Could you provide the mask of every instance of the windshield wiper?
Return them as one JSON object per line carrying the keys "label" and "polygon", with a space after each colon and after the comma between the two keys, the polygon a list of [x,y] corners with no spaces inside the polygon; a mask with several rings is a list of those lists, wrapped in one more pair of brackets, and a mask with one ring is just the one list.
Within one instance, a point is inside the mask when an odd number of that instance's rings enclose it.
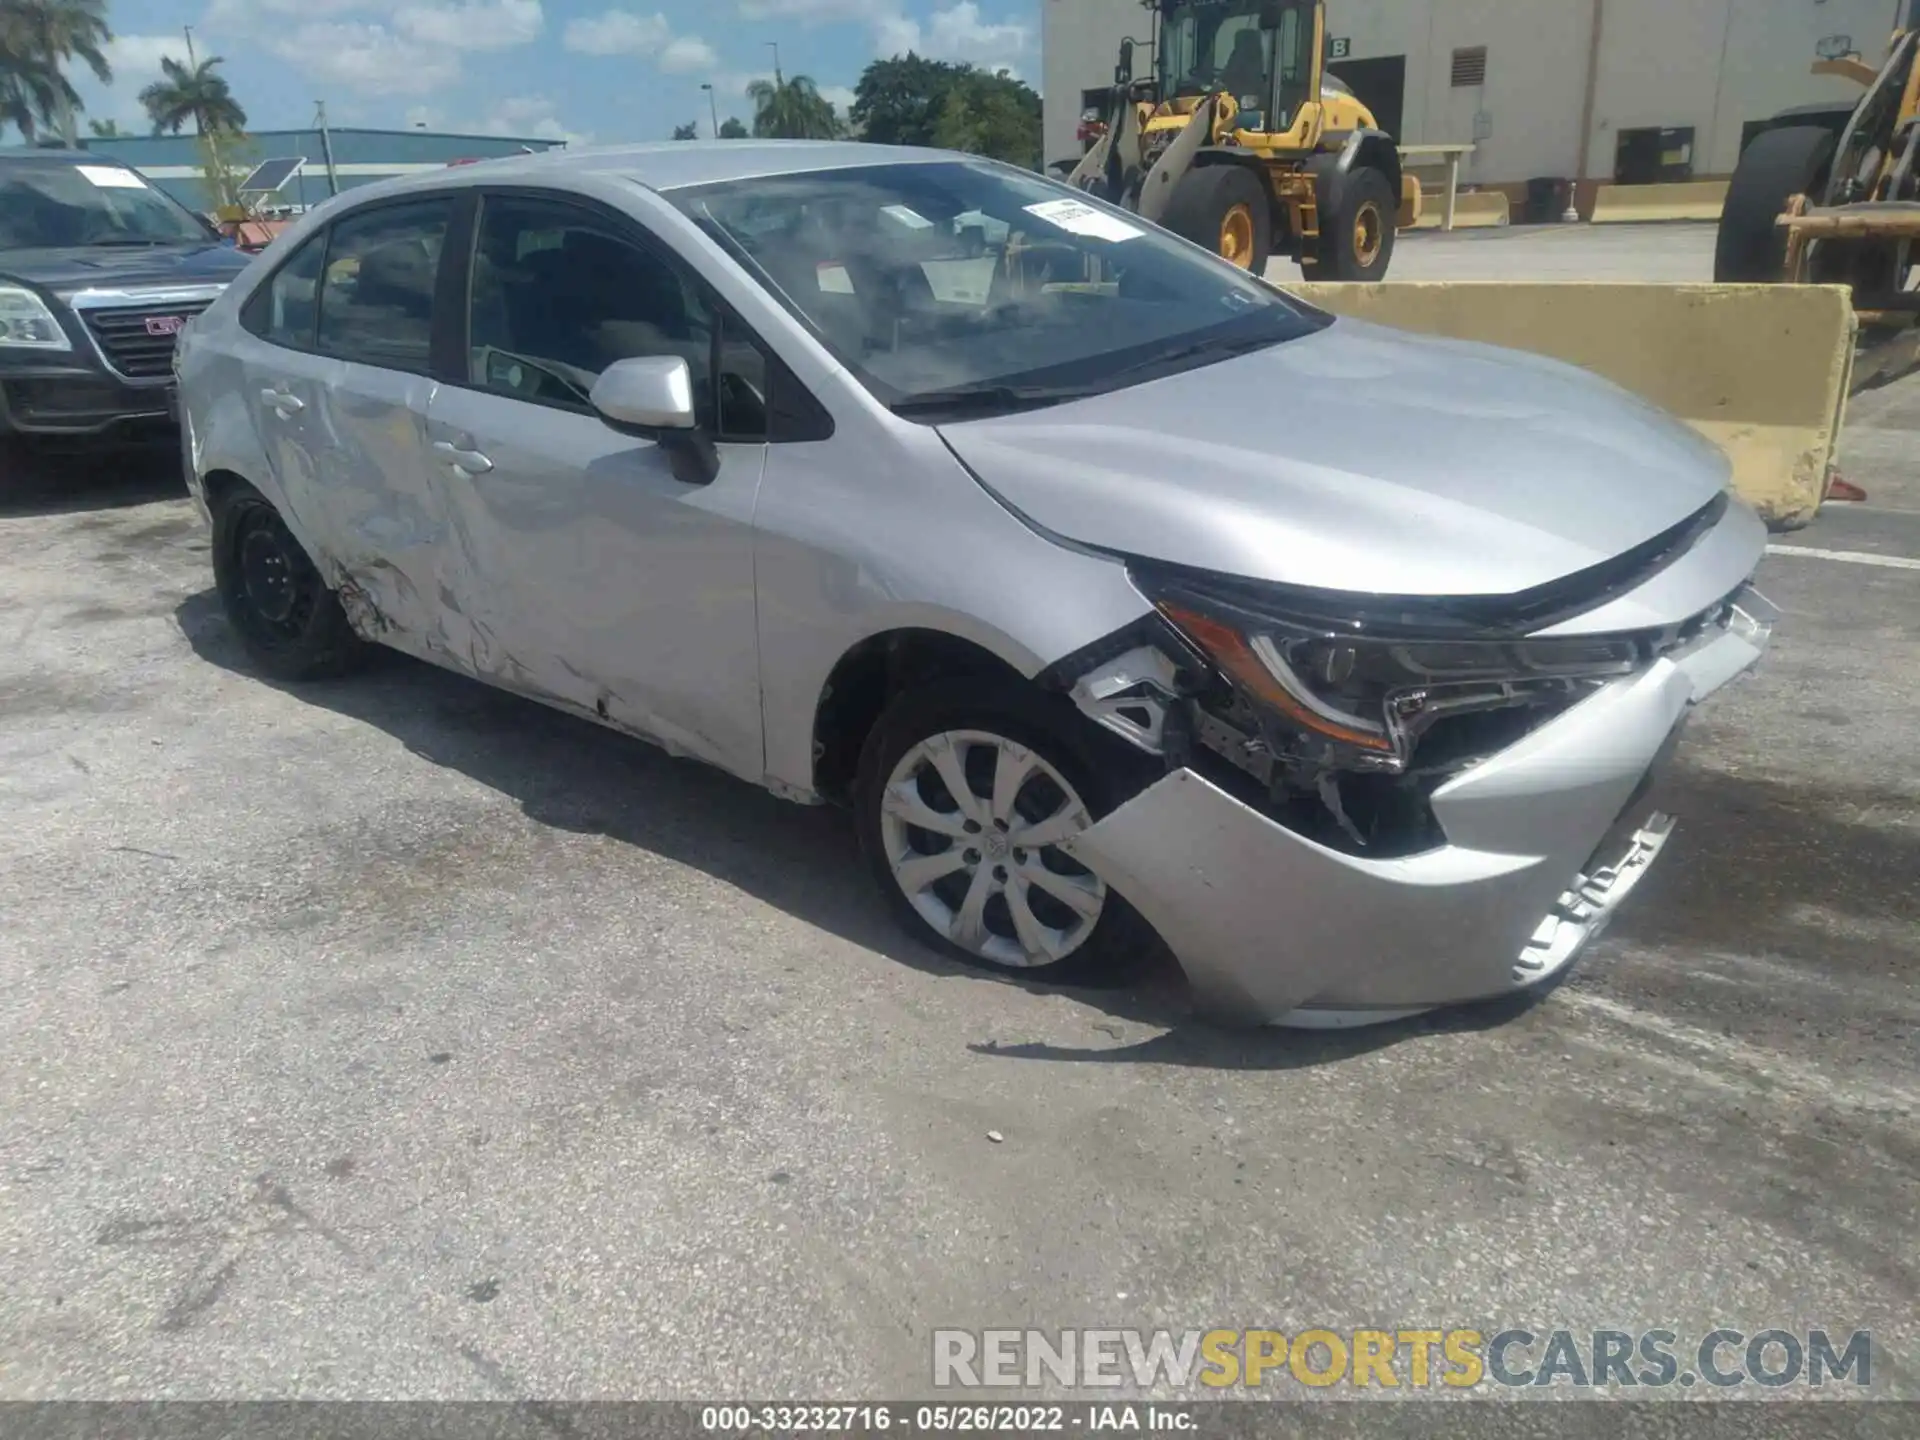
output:
{"label": "windshield wiper", "polygon": [[103,238],[85,242],[88,248],[124,247],[149,247],[173,243],[164,240],[145,238]]}
{"label": "windshield wiper", "polygon": [[897,402],[890,407],[895,414],[907,417],[940,415],[950,418],[1008,413],[1039,408],[1106,393],[1107,386],[1019,386],[992,385],[922,393]]}
{"label": "windshield wiper", "polygon": [[1232,339],[1213,337],[1157,354],[1110,373],[1116,376],[1131,376],[1191,361],[1228,359],[1277,345],[1283,337],[1274,336],[1242,337]]}

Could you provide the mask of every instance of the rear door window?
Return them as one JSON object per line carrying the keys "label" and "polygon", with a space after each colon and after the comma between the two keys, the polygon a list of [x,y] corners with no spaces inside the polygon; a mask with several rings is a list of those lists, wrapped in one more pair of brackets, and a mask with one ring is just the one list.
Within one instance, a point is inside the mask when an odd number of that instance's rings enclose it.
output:
{"label": "rear door window", "polygon": [[318,308],[317,303],[320,278],[328,240],[324,232],[309,239],[247,300],[240,319],[245,329],[272,343],[293,349],[308,350],[313,349]]}
{"label": "rear door window", "polygon": [[435,293],[439,263],[453,212],[452,200],[435,200],[379,207],[349,215],[333,225],[319,290],[316,349],[338,358],[391,369],[427,373],[429,369]]}

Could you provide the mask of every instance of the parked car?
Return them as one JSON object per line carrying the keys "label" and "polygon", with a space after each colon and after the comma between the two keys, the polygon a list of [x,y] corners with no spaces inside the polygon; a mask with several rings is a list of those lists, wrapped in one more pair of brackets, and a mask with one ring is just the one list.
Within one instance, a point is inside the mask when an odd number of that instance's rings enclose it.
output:
{"label": "parked car", "polygon": [[[210,523],[217,590],[255,664],[286,681],[342,672],[374,641],[658,742],[796,800],[847,803],[881,892],[905,926],[936,947],[986,966],[1062,980],[1112,975],[1157,929],[1212,1012],[1239,1020],[1345,1025],[1541,984],[1574,961],[1665,845],[1672,821],[1649,811],[1645,791],[1694,705],[1755,663],[1775,614],[1751,587],[1764,527],[1725,491],[1728,463],[1693,431],[1601,380],[1547,360],[1333,319],[1153,227],[1033,174],[972,157],[853,144],[744,143],[568,152],[404,178],[327,202],[194,324],[179,356],[192,490]],[[963,259],[984,234],[994,262],[982,293],[940,297],[928,270]]]}
{"label": "parked car", "polygon": [[0,441],[11,435],[117,436],[141,425],[172,423],[173,348],[179,331],[245,269],[248,257],[223,242],[211,226],[119,162],[81,150],[0,150]]}

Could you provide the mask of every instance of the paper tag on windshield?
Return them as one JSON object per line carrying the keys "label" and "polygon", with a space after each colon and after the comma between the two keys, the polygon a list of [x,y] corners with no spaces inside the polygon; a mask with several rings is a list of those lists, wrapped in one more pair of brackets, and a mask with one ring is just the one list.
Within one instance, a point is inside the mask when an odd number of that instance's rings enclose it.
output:
{"label": "paper tag on windshield", "polygon": [[1119,218],[1078,201],[1064,199],[1038,203],[1024,207],[1026,212],[1069,233],[1115,242],[1125,241],[1143,235],[1143,231]]}
{"label": "paper tag on windshield", "polygon": [[82,176],[98,188],[148,188],[146,182],[133,171],[116,167],[80,165],[76,167]]}
{"label": "paper tag on windshield", "polygon": [[881,212],[913,229],[931,228],[934,223],[905,205],[893,204],[881,207]]}

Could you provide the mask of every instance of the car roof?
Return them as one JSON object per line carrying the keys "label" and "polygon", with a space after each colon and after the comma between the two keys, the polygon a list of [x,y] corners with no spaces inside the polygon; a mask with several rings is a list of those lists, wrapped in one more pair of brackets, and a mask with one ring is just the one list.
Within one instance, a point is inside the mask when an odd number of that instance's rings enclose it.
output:
{"label": "car roof", "polygon": [[84,150],[59,147],[19,146],[0,146],[0,163],[36,163],[54,165],[79,165],[110,166],[118,168],[132,168],[122,161],[113,157]]}
{"label": "car roof", "polygon": [[662,142],[560,149],[479,160],[404,176],[344,192],[356,199],[457,183],[552,183],[570,175],[615,175],[660,191],[713,183],[893,164],[959,162],[975,158],[944,150],[838,141],[768,140]]}

